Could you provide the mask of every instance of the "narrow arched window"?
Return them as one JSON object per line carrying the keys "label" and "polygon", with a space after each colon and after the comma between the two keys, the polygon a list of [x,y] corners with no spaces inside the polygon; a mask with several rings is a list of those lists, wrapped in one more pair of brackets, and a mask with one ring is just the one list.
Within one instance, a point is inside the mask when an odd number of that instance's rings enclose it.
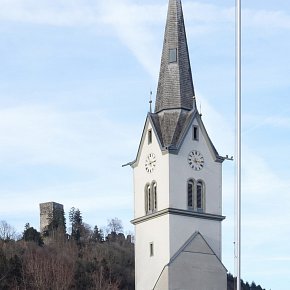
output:
{"label": "narrow arched window", "polygon": [[153,194],[153,210],[156,211],[157,209],[157,186],[156,182],[153,182],[152,186]]}
{"label": "narrow arched window", "polygon": [[145,211],[146,214],[149,214],[154,212],[157,211],[158,203],[157,187],[157,183],[154,181],[150,184],[146,184],[145,189]]}
{"label": "narrow arched window", "polygon": [[187,206],[189,210],[191,210],[199,212],[204,212],[205,210],[205,186],[203,181],[201,180],[195,181],[194,179],[190,179],[187,183]]}
{"label": "narrow arched window", "polygon": [[148,205],[148,211],[149,213],[152,209],[152,201],[151,203],[152,197],[151,188],[148,184],[148,197],[147,201]]}
{"label": "narrow arched window", "polygon": [[204,210],[204,193],[205,195],[204,189],[204,185],[202,181],[200,179],[197,183],[196,190],[196,210],[200,212],[203,212]]}
{"label": "narrow arched window", "polygon": [[151,188],[150,184],[146,184],[145,189],[145,213],[148,214],[151,210],[152,209],[151,204]]}
{"label": "narrow arched window", "polygon": [[194,195],[194,182],[193,180],[189,180],[187,186],[187,203],[188,207],[193,208],[194,204],[193,205]]}

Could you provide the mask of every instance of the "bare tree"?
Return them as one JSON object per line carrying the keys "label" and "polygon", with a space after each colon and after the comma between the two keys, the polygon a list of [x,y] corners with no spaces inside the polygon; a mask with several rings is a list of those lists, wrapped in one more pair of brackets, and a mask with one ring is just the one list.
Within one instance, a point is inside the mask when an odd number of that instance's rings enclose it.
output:
{"label": "bare tree", "polygon": [[69,246],[60,250],[52,248],[37,248],[34,246],[33,248],[29,248],[26,252],[24,256],[24,265],[26,274],[31,280],[30,289],[38,289],[44,290],[48,289],[63,290],[69,289],[73,279],[75,267],[76,254],[75,249],[71,249]]}
{"label": "bare tree", "polygon": [[6,240],[4,241],[16,239],[17,238],[17,234],[15,228],[8,224],[6,221],[2,220],[0,222],[0,240]]}
{"label": "bare tree", "polygon": [[110,233],[114,233],[118,234],[119,233],[123,233],[123,228],[122,221],[116,217],[110,220],[108,220],[107,231],[108,235]]}
{"label": "bare tree", "polygon": [[101,267],[92,273],[92,277],[93,285],[95,290],[116,290],[120,289],[119,287],[119,283],[117,282],[109,282],[106,278],[104,274],[104,270],[103,267]]}

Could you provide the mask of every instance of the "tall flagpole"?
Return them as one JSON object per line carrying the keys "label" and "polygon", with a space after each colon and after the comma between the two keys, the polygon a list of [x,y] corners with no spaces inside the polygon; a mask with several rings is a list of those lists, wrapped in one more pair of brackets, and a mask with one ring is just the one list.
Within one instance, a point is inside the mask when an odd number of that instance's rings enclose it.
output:
{"label": "tall flagpole", "polygon": [[237,285],[236,289],[241,290],[241,0],[236,0],[236,248],[236,259],[237,281]]}

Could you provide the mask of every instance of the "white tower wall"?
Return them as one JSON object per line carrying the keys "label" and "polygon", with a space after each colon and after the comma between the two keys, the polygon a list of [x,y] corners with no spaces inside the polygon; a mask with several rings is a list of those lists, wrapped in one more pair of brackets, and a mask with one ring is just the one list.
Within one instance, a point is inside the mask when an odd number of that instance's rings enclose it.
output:
{"label": "white tower wall", "polygon": [[[158,210],[168,208],[169,204],[169,159],[168,154],[163,154],[161,150],[155,134],[153,128],[148,120],[145,125],[144,134],[140,144],[140,153],[134,166],[134,209],[134,219],[141,217],[145,215],[145,188],[146,184],[151,183],[156,180],[157,183],[158,199],[157,201],[158,205]],[[156,156],[156,167],[154,171],[149,174],[145,169],[145,161],[148,155],[153,152]],[[152,143],[148,145],[148,130],[152,130]]]}
{"label": "white tower wall", "polygon": [[[181,0],[169,0],[168,10],[155,107],[155,112],[148,113],[136,159],[129,163],[133,168],[134,180],[134,216],[135,234],[136,290],[226,290],[226,270],[220,261],[221,255],[221,223],[224,218],[222,214],[222,163],[224,158],[219,155],[210,140],[196,107],[183,15],[181,4]],[[197,151],[195,155],[191,157],[191,167],[188,161],[189,152]],[[145,164],[152,166],[150,170],[145,169]],[[193,125],[196,131],[193,137]],[[152,186],[150,190],[146,189],[148,185]],[[152,138],[148,138],[151,131]],[[188,185],[189,180],[193,181]],[[152,190],[157,187],[157,191]],[[204,249],[204,253],[199,250]]]}

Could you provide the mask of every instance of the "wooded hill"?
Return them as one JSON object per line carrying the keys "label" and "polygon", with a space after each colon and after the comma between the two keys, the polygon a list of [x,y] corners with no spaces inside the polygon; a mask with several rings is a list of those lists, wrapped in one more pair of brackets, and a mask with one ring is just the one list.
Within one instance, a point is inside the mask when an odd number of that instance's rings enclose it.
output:
{"label": "wooded hill", "polygon": [[[42,237],[38,231],[26,224],[22,235],[18,236],[10,225],[4,221],[0,221],[0,290],[68,290],[72,289],[83,290],[134,290],[134,245],[131,240],[131,236],[124,237],[121,221],[116,218],[109,221],[106,230],[100,230],[96,225],[93,230],[83,222],[79,210],[70,211],[71,235],[64,234],[65,222],[60,226],[54,221]],[[262,286],[251,283],[243,283],[242,290],[263,290]],[[228,290],[234,290],[234,277],[229,273],[228,278]]]}

